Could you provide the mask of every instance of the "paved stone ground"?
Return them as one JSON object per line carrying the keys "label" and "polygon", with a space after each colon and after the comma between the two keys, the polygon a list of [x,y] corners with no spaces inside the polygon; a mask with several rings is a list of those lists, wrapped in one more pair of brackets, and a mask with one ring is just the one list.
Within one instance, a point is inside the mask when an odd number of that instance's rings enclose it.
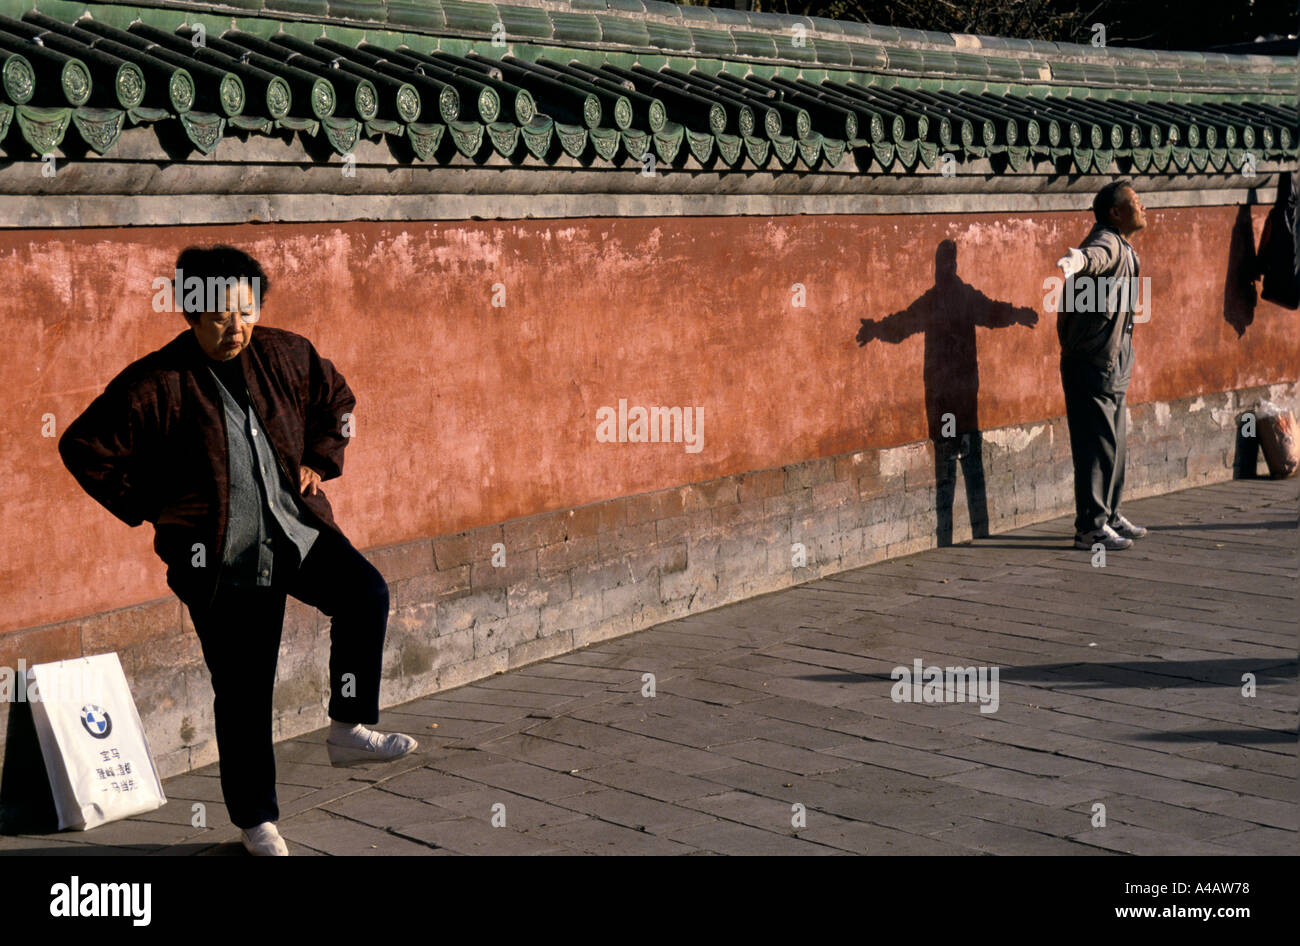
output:
{"label": "paved stone ground", "polygon": [[[282,830],[294,854],[447,854],[1294,854],[1297,849],[1297,481],[1233,481],[1130,503],[1125,511],[1152,533],[1099,568],[1069,545],[1065,519],[871,566],[647,630],[385,711],[378,729],[411,732],[422,742],[417,754],[387,765],[336,770],[328,765],[321,732],[278,745]],[[244,854],[224,813],[215,766],[166,781],[169,804],[155,813],[84,833],[0,838],[0,852],[64,853]],[[999,667],[1000,705],[988,714],[973,703],[904,703],[891,700],[891,670],[920,658],[928,665]],[[192,802],[207,802],[208,830],[190,828]],[[1256,676],[1257,696],[1242,696],[1242,677]],[[656,696],[642,696],[645,673],[655,674]],[[1105,827],[1092,824],[1097,803],[1105,805]],[[803,805],[807,826],[794,827],[795,805]]]}

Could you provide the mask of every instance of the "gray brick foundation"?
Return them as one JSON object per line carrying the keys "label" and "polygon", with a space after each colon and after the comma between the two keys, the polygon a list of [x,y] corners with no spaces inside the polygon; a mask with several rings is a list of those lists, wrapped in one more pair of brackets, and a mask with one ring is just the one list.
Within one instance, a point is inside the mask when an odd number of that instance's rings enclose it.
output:
{"label": "gray brick foundation", "polygon": [[[391,608],[384,670],[383,704],[392,705],[683,616],[896,556],[971,538],[971,492],[961,460],[973,447],[970,437],[956,443],[923,442],[814,460],[544,514],[451,535],[366,551],[390,584]],[[186,609],[173,597],[77,619],[0,635],[0,666],[118,651],[163,776],[175,775],[216,760],[209,679]],[[1266,474],[1263,460],[1239,449],[1238,416],[1264,398],[1300,411],[1300,384],[1288,383],[1131,407],[1126,497],[1139,498],[1245,475]],[[1064,417],[982,432],[982,458],[987,529],[994,533],[1073,512],[1069,439]],[[275,705],[277,738],[288,738],[326,725],[328,618],[290,598],[284,625]],[[0,703],[0,741],[8,736],[10,704]],[[504,566],[492,565],[493,554],[504,549]]]}

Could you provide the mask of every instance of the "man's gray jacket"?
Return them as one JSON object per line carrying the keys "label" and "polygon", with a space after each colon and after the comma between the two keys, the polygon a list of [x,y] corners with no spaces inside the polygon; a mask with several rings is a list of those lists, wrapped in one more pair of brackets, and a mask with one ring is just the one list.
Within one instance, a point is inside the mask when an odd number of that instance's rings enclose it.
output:
{"label": "man's gray jacket", "polygon": [[[1112,225],[1097,223],[1079,247],[1085,258],[1084,268],[1067,281],[1058,316],[1057,329],[1063,355],[1084,359],[1100,368],[1113,369],[1118,361],[1125,330],[1132,327],[1140,261],[1135,250]],[[1083,279],[1096,280],[1091,287],[1093,301],[1089,311],[1070,311],[1070,300],[1078,297]],[[1111,282],[1101,283],[1098,277],[1110,277]]]}

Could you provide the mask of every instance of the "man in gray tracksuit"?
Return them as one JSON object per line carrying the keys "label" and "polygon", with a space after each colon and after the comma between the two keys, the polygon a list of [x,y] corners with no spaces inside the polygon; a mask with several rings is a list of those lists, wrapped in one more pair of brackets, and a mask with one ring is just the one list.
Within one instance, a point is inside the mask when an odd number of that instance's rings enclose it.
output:
{"label": "man in gray tracksuit", "polygon": [[1139,284],[1140,261],[1128,238],[1146,225],[1144,208],[1130,181],[1120,180],[1107,185],[1094,197],[1093,210],[1097,222],[1078,249],[1072,249],[1058,263],[1066,278],[1058,319],[1058,336],[1062,351],[1060,366],[1073,458],[1076,507],[1075,547],[1090,550],[1096,543],[1108,550],[1126,549],[1147,531],[1119,514],[1126,455],[1126,394],[1133,368],[1132,332]]}

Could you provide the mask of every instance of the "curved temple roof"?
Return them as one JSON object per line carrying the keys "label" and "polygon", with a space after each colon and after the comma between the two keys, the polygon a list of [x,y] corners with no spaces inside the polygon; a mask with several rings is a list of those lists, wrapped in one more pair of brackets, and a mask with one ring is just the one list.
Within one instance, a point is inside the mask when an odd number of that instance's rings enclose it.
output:
{"label": "curved temple roof", "polygon": [[338,154],[348,155],[362,137],[387,140],[398,160],[437,163],[499,154],[522,167],[551,164],[565,155],[583,162],[662,162],[723,170],[905,172],[986,158],[997,173],[1015,173],[1047,161],[1063,173],[1252,171],[1256,164],[1293,159],[1297,148],[1296,67],[1294,59],[1117,49],[909,31],[854,23],[627,0],[519,0],[515,5],[429,0],[237,0],[231,3],[87,4],[6,1],[0,17],[0,146],[11,160],[33,160],[57,150],[71,130],[99,155],[111,152],[125,128],[138,125],[178,126],[194,150],[211,155],[228,135],[299,133],[323,137]]}

